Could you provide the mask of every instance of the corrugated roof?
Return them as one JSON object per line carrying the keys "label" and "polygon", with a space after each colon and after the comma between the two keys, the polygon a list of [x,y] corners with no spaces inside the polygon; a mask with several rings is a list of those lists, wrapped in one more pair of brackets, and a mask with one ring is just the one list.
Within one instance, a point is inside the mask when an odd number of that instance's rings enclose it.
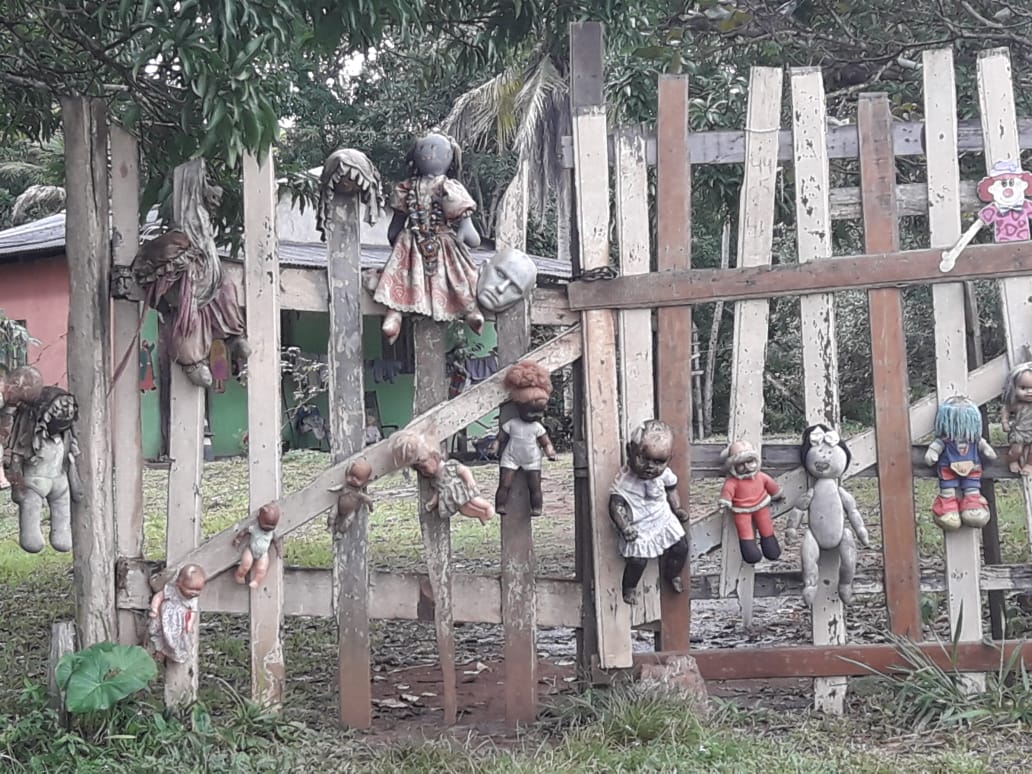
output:
{"label": "corrugated roof", "polygon": [[[18,257],[34,257],[62,252],[65,247],[65,213],[58,213],[33,222],[0,231],[0,259]],[[299,242],[280,240],[279,245],[279,261],[282,266],[311,267],[322,267],[326,265],[326,244],[319,242]],[[570,264],[559,260],[531,255],[537,266],[539,277],[563,280],[569,280],[571,276]],[[362,244],[362,267],[369,269],[378,269],[384,266],[390,254],[389,245]],[[479,248],[470,252],[478,265],[489,259],[496,251],[490,248]]]}

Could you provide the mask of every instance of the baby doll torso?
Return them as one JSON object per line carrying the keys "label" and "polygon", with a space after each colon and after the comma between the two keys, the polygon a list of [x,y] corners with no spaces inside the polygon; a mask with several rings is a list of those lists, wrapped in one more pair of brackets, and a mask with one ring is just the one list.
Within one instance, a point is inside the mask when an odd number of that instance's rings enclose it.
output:
{"label": "baby doll torso", "polygon": [[499,467],[513,469],[540,470],[542,454],[538,439],[546,434],[546,430],[540,422],[528,422],[516,417],[504,422],[501,428],[508,436],[508,441],[500,458]]}
{"label": "baby doll torso", "polygon": [[256,523],[249,527],[249,548],[254,559],[260,558],[267,553],[275,536],[275,529],[266,530]]}
{"label": "baby doll torso", "polygon": [[759,470],[752,477],[744,478],[728,477],[725,481],[721,494],[721,499],[731,503],[732,512],[751,513],[770,504],[772,494],[779,492],[779,486],[771,477]]}

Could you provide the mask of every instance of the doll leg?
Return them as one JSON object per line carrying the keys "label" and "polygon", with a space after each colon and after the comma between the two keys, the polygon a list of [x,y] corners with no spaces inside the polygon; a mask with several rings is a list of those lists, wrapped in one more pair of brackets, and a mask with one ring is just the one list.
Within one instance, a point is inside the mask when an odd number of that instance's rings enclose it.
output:
{"label": "doll leg", "polygon": [[753,518],[760,536],[760,545],[763,556],[772,561],[780,557],[781,551],[779,543],[775,535],[769,507],[764,507],[753,513]]}
{"label": "doll leg", "polygon": [[51,520],[50,541],[53,548],[61,552],[67,552],[72,550],[71,517],[70,508],[71,501],[69,488],[66,479],[59,479],[48,497]]}
{"label": "doll leg", "polygon": [[251,568],[254,561],[252,553],[249,547],[245,547],[242,552],[239,564],[234,576],[235,581],[240,584],[244,583],[248,572]]}
{"label": "doll leg", "polygon": [[843,533],[843,537],[838,549],[840,556],[839,578],[838,595],[844,605],[851,604],[853,597],[853,580],[855,571],[857,551],[854,534],[846,528]]}
{"label": "doll leg", "polygon": [[684,589],[681,573],[685,565],[689,551],[689,543],[687,535],[666,549],[661,560],[661,575],[668,581],[675,592],[681,593]]}
{"label": "doll leg", "polygon": [[1024,446],[1013,442],[1009,447],[1006,456],[1007,461],[1010,472],[1017,474],[1022,472],[1022,466],[1024,459]]}
{"label": "doll leg", "polygon": [[637,600],[636,588],[647,566],[648,558],[630,557],[625,557],[625,566],[622,578],[622,597],[626,604],[634,604]]}
{"label": "doll leg", "polygon": [[965,526],[981,529],[989,522],[991,515],[989,510],[988,503],[982,495],[980,489],[980,481],[976,479],[964,479],[962,491],[963,496],[959,504],[959,513],[961,522]]}
{"label": "doll leg", "polygon": [[491,503],[481,496],[476,496],[460,507],[460,513],[469,517],[478,519],[482,524],[486,523],[495,514],[495,510]]}
{"label": "doll leg", "polygon": [[499,473],[499,483],[495,497],[495,510],[500,515],[505,515],[507,502],[510,494],[516,471],[510,468],[500,468]]}
{"label": "doll leg", "polygon": [[534,517],[541,516],[543,509],[543,498],[541,484],[541,470],[533,470],[531,471],[526,471],[526,478],[529,492],[530,510],[530,516]]}
{"label": "doll leg", "polygon": [[815,599],[817,589],[819,573],[819,562],[820,548],[812,533],[808,529],[803,532],[803,538],[800,549],[800,554],[803,583],[802,597],[808,605],[812,605]]}
{"label": "doll leg", "polygon": [[945,531],[953,531],[959,529],[962,525],[956,491],[957,480],[941,480],[939,493],[932,505],[933,522]]}
{"label": "doll leg", "polygon": [[0,445],[0,490],[11,488],[11,483],[6,477],[3,464],[3,460],[4,450],[2,445]]}
{"label": "doll leg", "polygon": [[402,315],[399,311],[392,309],[388,309],[381,327],[382,332],[389,344],[393,344],[397,339],[401,331]]}
{"label": "doll leg", "polygon": [[255,560],[252,566],[253,571],[249,587],[253,589],[258,588],[264,580],[269,566],[269,553],[268,551],[259,558]]}
{"label": "doll leg", "polygon": [[740,550],[744,561],[750,564],[758,563],[762,558],[762,553],[756,543],[753,521],[751,513],[734,513],[734,520],[735,526],[738,534]]}
{"label": "doll leg", "polygon": [[19,507],[19,541],[22,549],[30,553],[38,553],[43,550],[45,543],[41,527],[42,509],[44,498],[35,491],[24,486],[14,487],[12,499]]}

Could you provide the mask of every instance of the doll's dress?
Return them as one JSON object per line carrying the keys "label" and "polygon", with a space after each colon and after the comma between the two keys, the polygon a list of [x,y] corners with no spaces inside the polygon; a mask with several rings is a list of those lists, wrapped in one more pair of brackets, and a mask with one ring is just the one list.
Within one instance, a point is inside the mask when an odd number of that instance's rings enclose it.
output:
{"label": "doll's dress", "polygon": [[1018,408],[1011,419],[1010,429],[1008,433],[1008,442],[1011,444],[1027,445],[1032,444],[1032,403],[1020,403]]}
{"label": "doll's dress", "polygon": [[441,174],[437,176],[417,176],[398,184],[393,191],[390,204],[393,209],[407,214],[405,226],[397,237],[374,294],[375,300],[396,311],[424,315],[438,321],[457,320],[477,311],[476,292],[478,273],[465,244],[458,239],[452,224],[475,210],[476,204],[462,184]]}
{"label": "doll's dress", "polygon": [[267,553],[272,542],[275,536],[275,530],[264,530],[256,523],[249,526],[249,546],[252,556],[255,560],[259,559]]}
{"label": "doll's dress", "polygon": [[627,503],[631,513],[631,524],[638,533],[637,540],[628,542],[620,538],[620,552],[623,557],[652,558],[660,556],[670,547],[686,536],[684,529],[670,507],[666,490],[677,485],[677,476],[667,467],[663,473],[655,479],[640,479],[630,468],[625,466],[615,480],[610,490],[611,494],[620,495]]}
{"label": "doll's dress", "polygon": [[159,609],[157,618],[149,619],[149,636],[154,649],[175,662],[182,663],[189,658],[192,645],[192,639],[186,628],[189,618],[198,614],[199,598],[186,599],[182,597],[175,582],[166,583],[164,590],[164,598]]}
{"label": "doll's dress", "polygon": [[461,506],[467,503],[475,497],[481,495],[477,486],[469,487],[458,473],[460,464],[456,459],[442,460],[435,475],[431,480],[431,487],[438,493],[439,499],[438,508],[441,518],[449,518],[460,510]]}
{"label": "doll's dress", "polygon": [[535,471],[541,469],[541,449],[537,439],[546,434],[546,430],[540,422],[527,422],[517,417],[504,422],[501,428],[509,437],[500,459],[500,467],[516,470]]}

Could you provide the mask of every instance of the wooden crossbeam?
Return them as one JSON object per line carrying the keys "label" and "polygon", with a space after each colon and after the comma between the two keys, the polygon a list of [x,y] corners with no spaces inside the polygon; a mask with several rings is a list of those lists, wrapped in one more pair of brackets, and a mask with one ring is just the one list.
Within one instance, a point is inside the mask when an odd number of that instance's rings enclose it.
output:
{"label": "wooden crossbeam", "polygon": [[567,286],[571,310],[625,309],[687,305],[717,301],[735,301],[858,289],[890,288],[911,285],[1015,277],[1032,273],[1032,242],[1007,243],[975,245],[965,249],[952,272],[943,273],[938,269],[942,249],[907,250],[843,257],[816,266],[809,264],[780,264],[775,266],[728,269],[701,269],[660,271],[645,276],[621,277],[606,280],[576,281]]}

